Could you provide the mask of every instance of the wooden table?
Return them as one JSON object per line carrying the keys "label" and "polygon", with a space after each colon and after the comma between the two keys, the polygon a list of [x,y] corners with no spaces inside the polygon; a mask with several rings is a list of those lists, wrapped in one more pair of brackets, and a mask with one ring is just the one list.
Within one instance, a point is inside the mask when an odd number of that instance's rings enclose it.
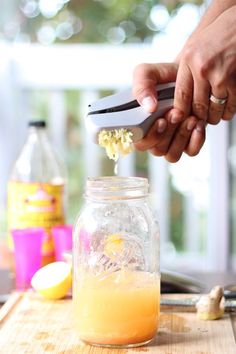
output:
{"label": "wooden table", "polygon": [[[236,344],[235,340],[236,330],[236,314],[225,314],[224,317],[216,321],[203,321],[197,320],[195,313],[185,312],[179,311],[175,308],[162,308],[160,319],[160,327],[158,333],[152,343],[147,346],[131,349],[110,349],[93,347],[80,342],[76,332],[73,327],[73,313],[72,302],[70,298],[54,302],[44,300],[33,292],[18,294],[20,293],[14,293],[0,311],[0,353],[7,354],[39,354],[43,353],[74,354],[129,354],[143,352],[143,353],[168,354],[236,354]],[[168,297],[176,297],[181,295],[168,295]]]}

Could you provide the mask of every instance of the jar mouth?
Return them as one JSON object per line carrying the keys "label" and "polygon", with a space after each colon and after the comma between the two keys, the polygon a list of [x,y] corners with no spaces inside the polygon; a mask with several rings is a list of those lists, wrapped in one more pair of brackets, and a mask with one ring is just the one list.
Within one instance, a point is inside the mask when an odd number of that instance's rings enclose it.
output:
{"label": "jar mouth", "polygon": [[109,176],[105,176],[107,177],[89,178],[87,179],[86,188],[86,197],[89,197],[99,199],[128,199],[144,197],[148,195],[148,190],[149,186],[147,178],[139,177],[131,177]]}

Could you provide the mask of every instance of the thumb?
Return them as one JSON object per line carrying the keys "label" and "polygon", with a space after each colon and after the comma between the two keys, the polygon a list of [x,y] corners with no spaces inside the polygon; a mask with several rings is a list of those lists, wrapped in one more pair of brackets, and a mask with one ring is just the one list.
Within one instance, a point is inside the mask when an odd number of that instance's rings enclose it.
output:
{"label": "thumb", "polygon": [[177,76],[178,64],[174,63],[160,63],[156,64],[140,64],[135,68],[133,76],[133,89],[132,91],[135,98],[136,98],[140,105],[144,107],[148,112],[154,112],[157,108],[158,104],[158,100],[156,88],[157,84],[167,83],[175,81]]}

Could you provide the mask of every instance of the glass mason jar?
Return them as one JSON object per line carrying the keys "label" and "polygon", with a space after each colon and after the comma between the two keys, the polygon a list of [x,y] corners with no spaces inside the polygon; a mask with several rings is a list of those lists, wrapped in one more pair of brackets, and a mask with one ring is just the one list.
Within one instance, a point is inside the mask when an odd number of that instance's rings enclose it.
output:
{"label": "glass mason jar", "polygon": [[146,178],[130,177],[101,177],[87,180],[85,197],[86,202],[77,220],[74,231],[73,268],[73,297],[76,325],[80,339],[87,343],[100,346],[115,347],[133,347],[143,345],[152,340],[157,331],[158,325],[160,297],[159,246],[159,229],[148,201],[148,182]]}

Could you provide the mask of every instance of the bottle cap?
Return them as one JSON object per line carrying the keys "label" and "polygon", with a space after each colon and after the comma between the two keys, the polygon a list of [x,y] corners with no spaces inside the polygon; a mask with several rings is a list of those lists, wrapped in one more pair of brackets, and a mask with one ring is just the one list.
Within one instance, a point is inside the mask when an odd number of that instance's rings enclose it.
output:
{"label": "bottle cap", "polygon": [[33,121],[29,121],[28,124],[29,127],[46,127],[46,122],[43,120],[35,120]]}

